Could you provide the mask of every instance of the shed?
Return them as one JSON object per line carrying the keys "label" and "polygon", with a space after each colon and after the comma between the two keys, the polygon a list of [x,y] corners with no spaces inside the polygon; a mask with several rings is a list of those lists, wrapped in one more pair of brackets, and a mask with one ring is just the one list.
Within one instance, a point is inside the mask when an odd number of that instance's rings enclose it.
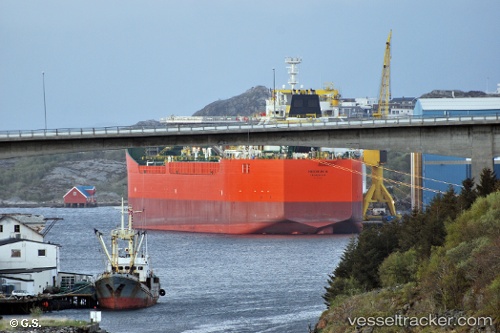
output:
{"label": "shed", "polygon": [[97,206],[96,194],[96,190],[95,186],[75,186],[65,194],[63,198],[65,207],[93,207]]}
{"label": "shed", "polygon": [[500,113],[500,98],[494,97],[484,97],[480,98],[418,98],[413,114],[414,116],[433,117],[446,117],[471,116],[478,115],[476,116],[494,115]]}

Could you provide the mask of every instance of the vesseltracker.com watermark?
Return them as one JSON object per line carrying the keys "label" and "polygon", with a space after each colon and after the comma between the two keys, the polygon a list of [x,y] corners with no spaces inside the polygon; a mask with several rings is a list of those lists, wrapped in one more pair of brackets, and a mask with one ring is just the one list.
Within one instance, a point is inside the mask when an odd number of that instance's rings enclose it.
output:
{"label": "vesseltracker.com watermark", "polygon": [[362,326],[381,327],[385,326],[390,327],[425,327],[429,326],[442,327],[457,327],[455,326],[463,327],[467,326],[471,327],[480,326],[489,326],[493,325],[493,319],[490,317],[450,317],[434,315],[430,315],[421,317],[415,317],[399,315],[385,317],[381,316],[377,317],[362,317],[348,318],[348,321],[351,326]]}

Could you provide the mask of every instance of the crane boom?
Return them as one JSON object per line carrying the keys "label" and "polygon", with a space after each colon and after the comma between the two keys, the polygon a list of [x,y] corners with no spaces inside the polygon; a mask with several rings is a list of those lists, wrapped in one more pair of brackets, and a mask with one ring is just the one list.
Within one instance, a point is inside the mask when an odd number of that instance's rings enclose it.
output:
{"label": "crane boom", "polygon": [[390,84],[390,66],[391,54],[390,49],[392,34],[392,29],[389,34],[387,39],[384,57],[382,73],[377,111],[373,113],[373,117],[379,118],[386,117],[389,112],[389,102],[391,97]]}

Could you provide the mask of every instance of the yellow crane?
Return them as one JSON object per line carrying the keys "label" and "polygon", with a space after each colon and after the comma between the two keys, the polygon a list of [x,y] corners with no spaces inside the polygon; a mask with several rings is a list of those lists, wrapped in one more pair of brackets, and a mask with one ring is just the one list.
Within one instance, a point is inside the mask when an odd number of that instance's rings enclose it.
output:
{"label": "yellow crane", "polygon": [[[371,179],[372,183],[363,200],[363,219],[366,220],[370,218],[367,213],[371,203],[385,203],[389,210],[390,215],[396,216],[396,211],[393,199],[384,184],[383,167],[382,165],[386,162],[387,158],[386,151],[372,150],[363,150],[363,160],[366,165],[371,167]],[[369,214],[373,216],[377,214]]]}
{"label": "yellow crane", "polygon": [[[393,199],[384,184],[383,165],[386,161],[387,157],[386,151],[372,150],[364,150],[363,155],[364,163],[371,167],[371,176],[372,182],[371,186],[364,197],[363,204],[363,219],[365,220],[369,218],[367,213],[371,203],[385,203],[389,210],[391,216],[396,216],[396,211]],[[392,30],[391,30],[387,39],[384,57],[384,62],[383,66],[379,97],[378,110],[372,114],[374,117],[379,118],[386,117],[389,112],[390,88],[390,62],[391,58],[390,51],[390,47],[392,34]]]}
{"label": "yellow crane", "polygon": [[389,34],[387,39],[384,57],[382,73],[379,96],[378,105],[378,109],[373,113],[373,117],[378,118],[386,117],[389,112],[389,102],[391,97],[390,86],[390,66],[391,54],[390,49],[392,33],[392,29]]}

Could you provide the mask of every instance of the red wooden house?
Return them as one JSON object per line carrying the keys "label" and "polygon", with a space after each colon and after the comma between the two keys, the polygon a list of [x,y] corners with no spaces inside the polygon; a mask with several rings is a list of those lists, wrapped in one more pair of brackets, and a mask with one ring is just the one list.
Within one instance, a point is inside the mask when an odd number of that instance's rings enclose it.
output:
{"label": "red wooden house", "polygon": [[95,186],[75,186],[65,194],[63,198],[65,207],[93,207],[97,206],[96,195],[96,190]]}

